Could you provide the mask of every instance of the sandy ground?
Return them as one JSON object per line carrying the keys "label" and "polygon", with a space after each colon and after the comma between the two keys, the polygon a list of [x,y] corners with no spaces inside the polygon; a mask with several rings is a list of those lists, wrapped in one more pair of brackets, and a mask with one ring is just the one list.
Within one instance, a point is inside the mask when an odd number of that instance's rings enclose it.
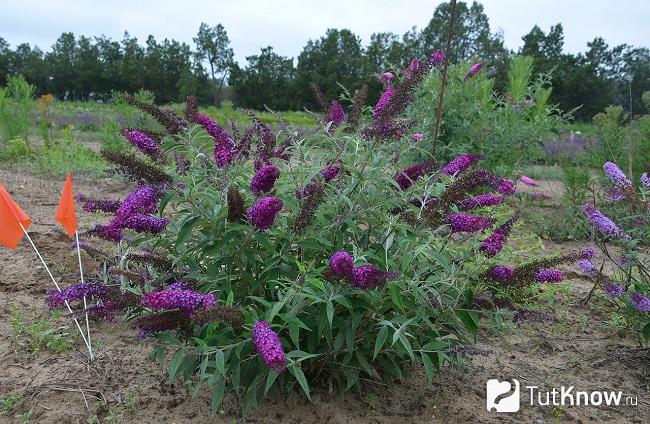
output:
{"label": "sandy ground", "polygon": [[[590,290],[590,283],[574,274],[567,290],[549,298],[549,309],[558,319],[553,322],[526,322],[497,334],[482,330],[479,347],[489,353],[475,357],[461,370],[447,368],[436,376],[431,386],[426,383],[423,370],[416,366],[406,382],[394,388],[372,387],[342,397],[316,389],[311,403],[297,395],[266,399],[260,410],[245,419],[239,418],[233,405],[226,403],[216,417],[210,415],[208,389],[191,398],[186,387],[168,383],[165,371],[148,359],[152,343],[139,341],[136,332],[123,323],[93,323],[92,329],[98,360],[88,364],[81,339],[76,341],[76,349],[63,353],[39,352],[35,355],[13,344],[10,317],[12,304],[25,313],[47,314],[43,294],[52,284],[25,240],[16,250],[0,249],[0,400],[17,393],[23,400],[9,416],[0,416],[0,422],[19,423],[14,414],[32,410],[31,423],[89,423],[96,414],[100,422],[141,423],[441,423],[593,423],[650,423],[650,351],[640,348],[636,339],[618,334],[614,326],[604,324],[612,316],[609,307],[598,300],[587,305],[579,303]],[[69,240],[55,227],[53,216],[63,181],[0,169],[0,181],[34,220],[30,232],[58,278],[66,285],[73,283],[76,257]],[[576,390],[616,390],[637,398],[637,406],[529,406],[528,392],[523,389],[521,411],[511,414],[488,412],[486,408],[486,381],[491,378],[518,379],[523,386],[532,385],[547,389],[574,385]],[[120,198],[128,187],[112,181],[91,182],[81,179],[76,181],[77,191],[100,197]],[[90,227],[98,218],[81,212],[81,227]],[[547,242],[545,248],[550,253],[558,249],[571,250],[581,244],[559,246]],[[84,257],[87,271],[93,269],[92,259]],[[554,183],[548,183],[549,195],[554,195]]]}

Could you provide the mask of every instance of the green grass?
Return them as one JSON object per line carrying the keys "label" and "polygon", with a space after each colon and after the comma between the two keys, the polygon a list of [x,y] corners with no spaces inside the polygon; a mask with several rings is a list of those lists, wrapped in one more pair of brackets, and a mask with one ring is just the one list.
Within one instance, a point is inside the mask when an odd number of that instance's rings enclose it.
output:
{"label": "green grass", "polygon": [[47,350],[55,352],[63,352],[72,349],[72,345],[74,341],[74,336],[67,325],[58,323],[60,317],[60,313],[54,312],[49,316],[42,318],[37,315],[35,311],[25,312],[18,309],[15,304],[10,304],[11,311],[10,316],[12,331],[12,343],[15,348],[21,347],[27,349],[33,356],[37,355],[39,351]]}

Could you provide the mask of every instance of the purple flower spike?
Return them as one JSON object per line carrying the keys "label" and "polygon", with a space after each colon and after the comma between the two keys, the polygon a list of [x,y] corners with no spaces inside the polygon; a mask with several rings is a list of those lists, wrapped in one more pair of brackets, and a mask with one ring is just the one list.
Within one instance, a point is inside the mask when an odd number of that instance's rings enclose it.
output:
{"label": "purple flower spike", "polygon": [[250,186],[251,189],[255,195],[259,196],[266,192],[271,191],[277,178],[278,178],[280,174],[280,170],[274,164],[269,164],[261,168],[254,176],[251,181]]}
{"label": "purple flower spike", "polygon": [[468,72],[464,78],[465,82],[466,81],[472,77],[479,73],[483,66],[483,62],[479,62],[471,66]]}
{"label": "purple flower spike", "polygon": [[481,159],[483,159],[483,156],[479,154],[462,154],[447,164],[441,171],[444,175],[453,176],[462,173],[465,171],[476,162]]}
{"label": "purple flower spike", "polygon": [[643,186],[647,188],[649,188],[650,186],[650,175],[649,177],[648,173],[643,173],[640,178],[640,181]]}
{"label": "purple flower spike", "polygon": [[354,260],[351,254],[345,251],[340,251],[333,254],[329,259],[332,272],[333,275],[339,277],[347,277],[352,275],[353,271],[353,266]]}
{"label": "purple flower spike", "polygon": [[145,293],[142,298],[142,306],[155,309],[180,309],[189,311],[193,311],[201,307],[209,307],[215,304],[216,300],[214,294],[204,294],[188,289],[173,289],[169,290],[162,290]]}
{"label": "purple flower spike", "polygon": [[513,216],[507,221],[502,225],[495,230],[491,235],[482,242],[480,249],[487,257],[492,257],[501,251],[506,241],[513,224],[518,220],[518,216]]}
{"label": "purple flower spike", "polygon": [[208,116],[204,114],[198,113],[195,118],[195,122],[205,129],[215,141],[215,148],[214,153],[215,161],[218,167],[221,168],[230,164],[234,158],[235,143],[227,132]]}
{"label": "purple flower spike", "polygon": [[617,188],[625,190],[631,188],[632,183],[623,172],[615,163],[611,162],[606,162],[603,166],[604,171],[608,177]]}
{"label": "purple flower spike", "polygon": [[143,186],[137,188],[131,193],[125,199],[117,210],[115,216],[118,221],[125,219],[136,213],[143,213],[145,214],[155,212],[157,208],[157,202],[161,195],[159,191],[150,186]]}
{"label": "purple flower spike", "polygon": [[348,282],[353,287],[363,289],[375,288],[385,284],[389,278],[397,277],[397,273],[383,271],[369,265],[362,266],[353,268],[351,277]]}
{"label": "purple flower spike", "polygon": [[416,180],[422,176],[431,173],[435,169],[435,165],[431,163],[422,163],[413,165],[396,174],[394,178],[399,185],[402,190],[409,188],[413,183]]}
{"label": "purple flower spike", "polygon": [[168,219],[157,217],[152,215],[134,214],[123,221],[121,225],[125,228],[131,229],[139,233],[146,232],[154,234],[157,234],[163,231],[168,223]]}
{"label": "purple flower spike", "polygon": [[158,144],[150,137],[146,134],[138,130],[126,128],[122,130],[122,134],[132,145],[136,147],[145,154],[153,158],[157,158],[160,154],[160,148]]}
{"label": "purple flower spike", "polygon": [[460,206],[464,209],[469,210],[489,206],[493,206],[501,204],[505,199],[503,195],[493,194],[481,194],[470,198],[463,200]]}
{"label": "purple flower spike", "polygon": [[68,287],[59,292],[57,289],[47,290],[47,300],[48,306],[52,309],[63,305],[67,301],[69,302],[85,298],[83,297],[101,299],[107,292],[107,287],[101,283],[97,282],[87,282],[85,283],[79,283]]}
{"label": "purple flower spike", "polygon": [[251,337],[254,345],[258,353],[268,368],[279,373],[283,372],[286,368],[286,357],[279,336],[272,329],[270,323],[263,321],[258,321],[253,324],[253,329]]}
{"label": "purple flower spike", "polygon": [[533,179],[524,175],[521,175],[519,179],[520,181],[526,185],[533,186],[538,186],[539,184]]}
{"label": "purple flower spike", "polygon": [[511,181],[506,179],[502,179],[499,184],[497,188],[497,191],[505,195],[510,195],[514,194],[516,190],[516,186],[514,182]]}
{"label": "purple flower spike", "polygon": [[390,102],[395,93],[395,89],[391,86],[388,86],[376,104],[372,115],[373,119],[377,118],[381,112]]}
{"label": "purple flower spike", "polygon": [[325,181],[325,182],[329,182],[335,178],[339,173],[342,169],[338,166],[332,165],[322,169],[320,172],[321,175]]}
{"label": "purple flower spike", "polygon": [[587,259],[581,259],[576,262],[576,263],[581,269],[583,272],[589,275],[593,275],[596,271],[596,270],[592,263]]}
{"label": "purple flower spike", "polygon": [[94,236],[110,241],[115,242],[120,242],[123,238],[122,229],[114,224],[104,225],[99,224],[87,232],[88,235]]}
{"label": "purple flower spike", "polygon": [[536,281],[546,283],[555,283],[560,282],[564,280],[564,275],[561,271],[557,270],[543,268],[538,271],[534,278]]}
{"label": "purple flower spike", "polygon": [[510,279],[514,276],[514,271],[512,267],[503,265],[497,265],[490,269],[488,273],[493,279],[505,281]]}
{"label": "purple flower spike", "polygon": [[620,286],[610,281],[608,281],[603,285],[603,289],[605,292],[607,297],[610,298],[621,297],[625,294],[625,290]]}
{"label": "purple flower spike", "polygon": [[438,49],[433,52],[430,58],[430,62],[432,66],[437,66],[443,63],[446,57],[445,53],[441,50]]}
{"label": "purple flower spike", "polygon": [[650,298],[639,292],[633,292],[630,297],[630,302],[638,312],[643,313],[650,313]]}
{"label": "purple flower spike", "polygon": [[421,141],[424,137],[425,136],[421,133],[413,133],[411,137],[412,141],[416,141],[414,142]]}
{"label": "purple flower spike", "polygon": [[595,251],[593,247],[590,247],[585,249],[581,252],[583,260],[584,259],[591,260],[595,255]]}
{"label": "purple flower spike", "polygon": [[465,232],[471,233],[474,232],[482,231],[491,227],[494,223],[494,219],[476,215],[464,214],[451,214],[447,216],[446,223],[451,226],[452,233]]}
{"label": "purple flower spike", "polygon": [[623,230],[607,217],[597,210],[593,205],[585,204],[583,206],[583,210],[590,223],[601,233],[606,236],[614,238],[621,238],[625,237]]}
{"label": "purple flower spike", "polygon": [[337,101],[333,100],[330,104],[328,111],[324,118],[324,122],[327,123],[332,122],[333,127],[338,127],[341,123],[345,121],[345,114],[343,106]]}
{"label": "purple flower spike", "polygon": [[273,226],[277,213],[282,209],[283,203],[281,199],[271,196],[261,198],[256,204],[247,211],[247,218],[250,223],[261,231],[265,231],[269,229]]}

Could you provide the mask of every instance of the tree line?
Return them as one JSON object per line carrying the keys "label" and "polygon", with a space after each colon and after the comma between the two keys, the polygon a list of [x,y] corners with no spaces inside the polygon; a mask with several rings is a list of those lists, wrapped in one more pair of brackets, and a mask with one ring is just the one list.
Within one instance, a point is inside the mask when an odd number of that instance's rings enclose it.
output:
{"label": "tree line", "polygon": [[[143,89],[151,91],[158,103],[180,102],[189,94],[197,96],[202,103],[220,105],[226,93],[236,106],[258,109],[268,107],[277,110],[318,108],[309,86],[315,82],[329,100],[337,98],[342,91],[341,85],[352,91],[364,84],[368,85],[370,103],[379,97],[382,87],[376,75],[384,71],[404,67],[415,57],[424,57],[445,45],[450,9],[450,3],[442,3],[436,8],[428,25],[420,30],[415,27],[403,34],[384,32],[373,34],[365,47],[358,36],[346,29],[329,29],[320,39],[308,41],[296,59],[277,54],[271,46],[262,48],[259,54],[246,57],[246,64],[236,63],[225,27],[201,24],[193,45],[169,39],[159,41],[150,35],[143,44],[126,32],[119,42],[106,37],[89,37],[63,33],[47,53],[24,42],[13,49],[0,37],[0,84],[4,84],[8,75],[21,74],[34,85],[38,94],[50,93],[61,99],[109,99],[113,91],[134,92]],[[470,4],[458,1],[450,60],[456,62],[467,60],[483,61],[498,90],[503,90],[509,61],[514,54],[525,54],[534,57],[534,73],[547,75],[553,87],[552,101],[565,110],[573,110],[578,119],[588,119],[609,104],[620,104],[636,113],[643,112],[642,93],[650,89],[650,49],[626,45],[608,46],[600,36],[588,43],[586,51],[576,54],[564,53],[564,36],[561,24],[553,25],[547,33],[535,25],[523,38],[524,46],[517,51],[506,49],[501,33],[492,31],[482,5],[475,1]]]}

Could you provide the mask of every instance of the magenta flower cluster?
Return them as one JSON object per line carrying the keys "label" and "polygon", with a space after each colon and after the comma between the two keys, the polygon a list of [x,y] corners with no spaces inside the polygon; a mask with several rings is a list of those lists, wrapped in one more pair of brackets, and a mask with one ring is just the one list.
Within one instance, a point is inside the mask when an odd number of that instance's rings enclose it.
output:
{"label": "magenta flower cluster", "polygon": [[259,196],[266,192],[268,192],[272,190],[275,183],[280,174],[278,167],[272,164],[268,164],[259,169],[252,179],[250,185],[251,190],[255,195]]}
{"label": "magenta flower cluster", "polygon": [[451,226],[452,233],[466,232],[469,233],[481,231],[488,229],[494,224],[494,219],[486,217],[475,215],[459,213],[460,214],[451,214],[447,216],[446,223]]}
{"label": "magenta flower cluster", "polygon": [[283,203],[281,199],[273,196],[266,196],[258,200],[247,212],[247,218],[250,223],[258,229],[262,231],[265,231],[269,229],[273,226],[277,213],[283,208]]}
{"label": "magenta flower cluster", "polygon": [[623,230],[607,217],[604,215],[591,204],[583,204],[583,210],[590,223],[601,233],[606,236],[614,238],[621,238],[625,237]]}
{"label": "magenta flower cluster", "polygon": [[376,119],[382,111],[390,102],[392,98],[395,94],[395,90],[392,86],[388,86],[382,94],[380,98],[376,104],[372,114],[373,119]]}
{"label": "magenta flower cluster", "polygon": [[489,270],[489,274],[492,278],[503,281],[511,279],[514,275],[514,271],[513,267],[504,265],[498,265],[493,267]]}
{"label": "magenta flower cluster", "polygon": [[116,217],[118,220],[125,219],[134,214],[138,213],[147,214],[155,212],[157,208],[157,203],[161,195],[160,191],[150,186],[142,186],[137,188],[128,195],[116,211]]}
{"label": "magenta flower cluster", "polygon": [[167,218],[150,215],[140,214],[134,214],[122,221],[122,227],[125,228],[131,229],[139,233],[146,232],[154,234],[158,234],[164,230],[169,222]]}
{"label": "magenta flower cluster", "polygon": [[435,165],[432,163],[419,163],[411,166],[397,173],[394,178],[402,190],[409,188],[417,179],[424,175],[429,174],[435,169]]}
{"label": "magenta flower cluster", "polygon": [[647,188],[650,188],[650,176],[647,174],[649,173],[643,173],[640,178],[640,181],[643,186]]}
{"label": "magenta flower cluster", "polygon": [[354,267],[352,271],[352,275],[348,282],[352,287],[363,289],[375,288],[385,284],[389,278],[397,277],[397,273],[383,271],[372,266],[368,265],[363,265],[365,266]]}
{"label": "magenta flower cluster", "polygon": [[286,368],[286,358],[281,341],[277,333],[273,331],[270,324],[264,321],[258,321],[253,324],[253,329],[251,337],[254,345],[258,353],[268,368],[279,373],[283,372]]}
{"label": "magenta flower cluster", "polygon": [[136,129],[126,128],[122,130],[122,135],[134,146],[140,150],[144,154],[153,158],[157,158],[160,154],[160,148],[157,142],[143,132]]}
{"label": "magenta flower cluster", "polygon": [[338,127],[342,123],[345,121],[345,112],[343,107],[337,100],[333,100],[330,104],[327,112],[324,119],[324,122],[327,123],[331,122],[334,127]]}
{"label": "magenta flower cluster", "polygon": [[430,58],[430,62],[432,66],[437,66],[441,64],[445,61],[446,56],[443,50],[438,49],[433,52]]}
{"label": "magenta flower cluster", "polygon": [[354,260],[352,256],[349,252],[343,251],[339,251],[330,256],[330,267],[334,276],[339,277],[350,277],[353,272],[353,266]]}
{"label": "magenta flower cluster", "polygon": [[553,283],[560,282],[564,280],[564,275],[561,271],[552,269],[542,268],[536,274],[534,278],[536,282],[549,283]]}
{"label": "magenta flower cluster", "polygon": [[215,304],[216,300],[213,293],[203,294],[190,289],[168,289],[149,292],[144,294],[142,298],[142,306],[156,309],[180,309],[188,311],[193,311],[201,307],[209,307]]}
{"label": "magenta flower cluster", "polygon": [[518,220],[518,216],[514,216],[500,226],[488,237],[481,243],[480,250],[488,257],[492,257],[501,251],[506,241],[513,224]]}
{"label": "magenta flower cluster", "polygon": [[483,156],[479,154],[462,154],[448,163],[445,167],[442,168],[441,172],[446,175],[453,176],[464,172],[476,162],[481,159],[483,159]]}
{"label": "magenta flower cluster", "polygon": [[465,82],[466,81],[472,77],[479,73],[483,66],[483,62],[479,62],[471,66],[468,72],[464,78]]}
{"label": "magenta flower cluster", "polygon": [[579,259],[576,263],[584,273],[585,273],[589,275],[595,274],[596,270],[592,263],[587,259]]}
{"label": "magenta flower cluster", "polygon": [[204,114],[198,113],[195,118],[195,122],[204,128],[215,141],[214,156],[216,164],[219,168],[229,165],[233,161],[234,157],[235,143],[227,132],[211,118]]}
{"label": "magenta flower cluster", "polygon": [[608,281],[603,285],[603,289],[606,294],[607,297],[610,298],[621,297],[625,294],[625,290],[619,285],[610,281]]}

